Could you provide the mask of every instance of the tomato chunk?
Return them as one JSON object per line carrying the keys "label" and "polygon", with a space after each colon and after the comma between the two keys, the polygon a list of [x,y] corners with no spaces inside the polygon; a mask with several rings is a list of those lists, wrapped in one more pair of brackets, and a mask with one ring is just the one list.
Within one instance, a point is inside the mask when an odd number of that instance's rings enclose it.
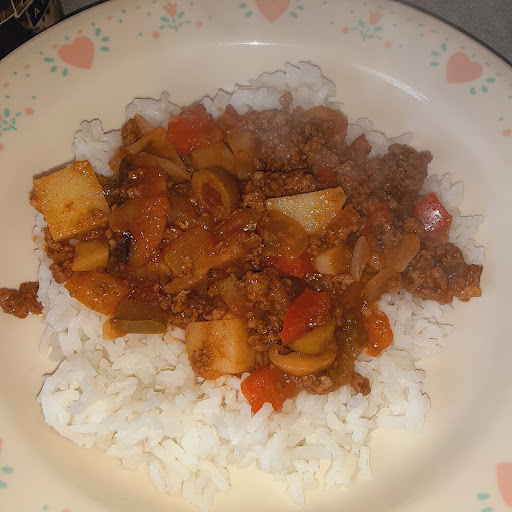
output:
{"label": "tomato chunk", "polygon": [[250,374],[241,384],[241,391],[251,406],[252,413],[256,413],[265,403],[270,403],[275,410],[279,410],[287,399],[295,396],[298,392],[298,388],[294,383],[289,381],[283,373],[271,365],[268,365],[257,369]]}
{"label": "tomato chunk", "polygon": [[368,355],[375,357],[379,356],[381,352],[391,344],[393,340],[393,333],[387,315],[375,307],[372,307],[368,316],[364,316],[364,325],[367,338],[365,345],[365,350]]}
{"label": "tomato chunk", "polygon": [[314,267],[310,259],[304,253],[295,258],[287,256],[273,257],[268,257],[266,260],[266,266],[276,269],[283,274],[301,278],[306,275],[314,272]]}
{"label": "tomato chunk", "polygon": [[312,331],[317,325],[322,325],[329,321],[330,317],[331,301],[329,294],[323,291],[317,291],[307,288],[302,293],[291,305],[284,316],[283,328],[280,334],[283,345],[287,345],[294,342],[306,333]]}
{"label": "tomato chunk", "polygon": [[449,229],[452,221],[452,217],[446,210],[435,194],[431,192],[420,200],[417,204],[414,210],[414,216],[423,223],[426,233],[433,235],[438,235],[446,233]]}
{"label": "tomato chunk", "polygon": [[171,117],[168,126],[168,136],[171,142],[180,154],[190,154],[194,148],[211,143],[220,142],[223,134],[222,130],[217,124],[213,118],[202,105],[198,105],[189,109],[183,111],[177,116]]}

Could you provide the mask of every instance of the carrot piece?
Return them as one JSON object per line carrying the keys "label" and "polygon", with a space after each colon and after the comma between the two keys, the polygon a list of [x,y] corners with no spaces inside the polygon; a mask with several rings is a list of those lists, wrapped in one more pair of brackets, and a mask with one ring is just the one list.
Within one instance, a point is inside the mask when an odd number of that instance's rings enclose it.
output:
{"label": "carrot piece", "polygon": [[368,316],[364,316],[364,325],[367,336],[367,339],[365,345],[365,350],[368,355],[375,357],[379,356],[381,352],[391,344],[393,340],[393,333],[387,315],[375,307],[372,307]]}
{"label": "carrot piece", "polygon": [[250,404],[252,412],[255,413],[262,407],[264,403],[270,403],[275,410],[279,410],[287,399],[296,395],[298,391],[297,387],[294,382],[289,381],[283,373],[271,365],[268,365],[257,369],[250,374],[241,384],[241,390],[244,396]]}

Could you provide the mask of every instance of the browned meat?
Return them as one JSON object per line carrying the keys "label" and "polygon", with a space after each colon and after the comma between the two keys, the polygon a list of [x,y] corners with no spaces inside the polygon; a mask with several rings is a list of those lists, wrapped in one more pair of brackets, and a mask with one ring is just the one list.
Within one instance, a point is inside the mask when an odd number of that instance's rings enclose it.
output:
{"label": "browned meat", "polygon": [[388,171],[388,175],[386,179],[385,190],[394,196],[400,201],[404,203],[412,200],[418,195],[422,185],[427,175],[427,167],[432,159],[431,153],[427,151],[422,152],[418,152],[412,148],[402,145],[394,144],[389,147],[388,152],[382,159],[387,165]]}
{"label": "browned meat", "polygon": [[296,170],[285,173],[279,172],[265,172],[261,171],[254,173],[250,180],[245,186],[242,197],[243,205],[260,210],[264,210],[264,201],[268,198],[299,194],[304,193],[311,192],[316,190],[316,183],[313,175],[301,170]]}
{"label": "browned meat", "polygon": [[368,160],[359,165],[352,160],[346,161],[335,168],[340,174],[339,180],[349,198],[366,194],[371,194],[386,199],[386,193],[402,203],[410,202],[418,195],[427,173],[427,167],[432,158],[430,152],[419,152],[405,145],[394,144],[389,147],[389,152],[381,159]]}
{"label": "browned meat", "polygon": [[[322,373],[317,375],[310,375],[294,379],[299,388],[303,389],[311,394],[322,395],[326,394],[337,389],[340,385],[336,385],[328,375]],[[366,396],[370,393],[371,389],[369,380],[354,371],[351,383],[352,388],[358,393],[361,393]]]}
{"label": "browned meat", "polygon": [[362,224],[361,218],[353,206],[354,205],[349,205],[343,209],[342,212],[333,219],[328,226],[327,232],[325,235],[325,240],[329,246],[334,246],[346,241],[348,236],[352,233],[356,233],[361,228]]}
{"label": "browned meat", "polygon": [[64,264],[73,260],[74,254],[74,247],[66,242],[58,242],[54,241],[47,227],[43,229],[44,233],[46,246],[46,252],[49,258],[55,263],[59,264]]}
{"label": "browned meat", "polygon": [[7,313],[12,314],[19,318],[25,318],[29,313],[34,314],[42,314],[42,306],[37,299],[37,294],[39,286],[39,282],[26,282],[21,284],[19,290],[7,288],[0,288],[0,307]]}
{"label": "browned meat", "polygon": [[402,275],[403,285],[414,295],[422,299],[435,300],[442,304],[451,303],[454,297],[464,300],[468,300],[472,297],[477,297],[481,295],[479,283],[483,266],[466,263],[459,248],[450,243],[443,243],[431,249],[422,249],[414,259]]}
{"label": "browned meat", "polygon": [[310,375],[296,379],[297,385],[311,394],[322,395],[326,394],[335,389],[336,387],[335,385],[328,375],[322,374],[320,375]]}
{"label": "browned meat", "polygon": [[[309,168],[315,170],[324,166],[335,167],[339,162],[341,153],[345,146],[343,140],[346,133],[346,120],[341,116],[337,119],[327,119],[322,106],[319,110],[312,109],[305,112],[299,108],[290,113],[287,109],[256,112],[248,112],[245,116],[241,116],[238,123],[237,129],[253,133],[257,138],[259,149],[258,156],[263,164],[263,169],[285,172],[300,169]],[[289,108],[289,98],[284,100],[285,106]]]}
{"label": "browned meat", "polygon": [[338,175],[338,180],[340,184],[343,188],[348,197],[351,198],[358,190],[360,185],[364,179],[363,173],[359,167],[352,161],[348,161],[334,168]]}
{"label": "browned meat", "polygon": [[367,395],[370,393],[371,389],[370,383],[368,378],[361,376],[358,372],[354,372],[351,384],[352,388],[358,393],[362,393],[363,395]]}
{"label": "browned meat", "polygon": [[290,114],[281,110],[270,110],[259,112],[249,112],[241,118],[239,127],[243,130],[251,132],[257,137],[259,148],[259,157],[265,169],[287,171],[305,167],[305,157],[302,149],[306,141],[304,135],[296,125],[290,122],[291,118]]}

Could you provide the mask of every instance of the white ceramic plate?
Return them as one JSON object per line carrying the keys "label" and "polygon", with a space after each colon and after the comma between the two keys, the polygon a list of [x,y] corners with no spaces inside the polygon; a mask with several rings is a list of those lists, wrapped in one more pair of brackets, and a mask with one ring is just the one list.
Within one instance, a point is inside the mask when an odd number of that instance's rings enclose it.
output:
{"label": "white ceramic plate", "polygon": [[[390,135],[413,132],[412,145],[433,152],[432,172],[449,172],[466,183],[463,212],[486,215],[477,240],[486,247],[487,261],[482,278],[483,297],[468,303],[459,303],[448,320],[456,326],[443,353],[422,363],[428,374],[425,388],[433,405],[422,433],[377,432],[372,441],[372,479],[359,479],[350,488],[308,493],[306,510],[382,511],[393,510],[416,512],[439,510],[504,511],[512,505],[512,390],[510,316],[511,272],[509,268],[511,242],[512,70],[487,50],[445,24],[395,2],[348,0],[256,0],[163,2],[159,0],[114,0],[76,16],[39,36],[0,62],[0,231],[2,238],[0,285],[14,286],[37,275],[31,237],[34,213],[27,203],[32,176],[70,160],[72,138],[81,120],[100,118],[107,129],[119,128],[124,119],[124,106],[135,97],[159,97],[161,90],[169,90],[175,102],[185,105],[221,88],[229,88],[261,73],[304,60],[314,62],[337,86],[337,98],[350,118],[367,117]],[[190,509],[182,499],[157,494],[145,473],[122,470],[116,461],[94,450],[81,450],[45,425],[36,400],[43,374],[54,367],[37,349],[42,327],[38,318],[23,320],[0,314],[0,510],[40,512],[159,511]],[[215,510],[296,510],[281,486],[269,476],[250,471],[232,471],[233,490],[215,499]]]}

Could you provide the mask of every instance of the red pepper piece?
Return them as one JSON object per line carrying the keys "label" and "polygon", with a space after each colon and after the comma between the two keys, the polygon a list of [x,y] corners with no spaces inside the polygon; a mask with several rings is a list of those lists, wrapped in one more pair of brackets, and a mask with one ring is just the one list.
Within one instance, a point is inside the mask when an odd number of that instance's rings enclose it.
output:
{"label": "red pepper piece", "polygon": [[287,345],[295,341],[306,333],[312,330],[318,325],[322,325],[330,318],[331,300],[329,294],[323,291],[315,291],[307,287],[298,298],[294,301],[286,312],[283,324],[283,328],[280,334],[283,345]]}
{"label": "red pepper piece", "polygon": [[282,256],[278,257],[268,257],[265,264],[269,267],[277,269],[280,273],[300,278],[306,275],[314,272],[314,268],[310,259],[304,253],[295,258]]}
{"label": "red pepper piece", "polygon": [[447,211],[434,193],[429,193],[418,202],[414,210],[414,217],[422,222],[427,233],[433,235],[440,235],[446,233],[449,229],[452,221],[452,217]]}

